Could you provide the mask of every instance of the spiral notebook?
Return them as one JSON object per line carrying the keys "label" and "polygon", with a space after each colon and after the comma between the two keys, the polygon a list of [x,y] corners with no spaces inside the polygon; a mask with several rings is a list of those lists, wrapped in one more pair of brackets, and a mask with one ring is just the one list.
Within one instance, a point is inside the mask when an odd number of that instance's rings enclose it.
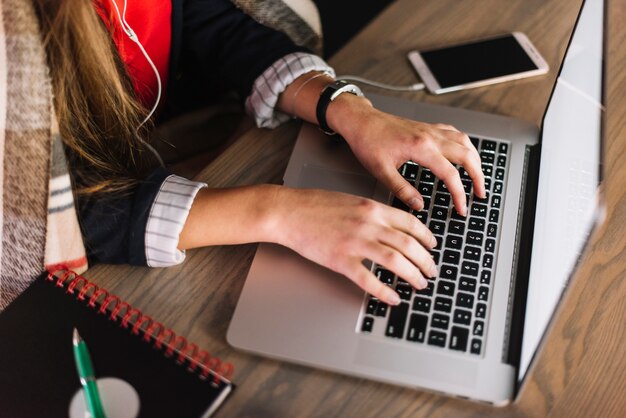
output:
{"label": "spiral notebook", "polygon": [[44,274],[0,314],[0,415],[8,417],[68,417],[71,403],[81,388],[73,357],[72,344],[73,328],[77,329],[89,348],[97,378],[111,377],[122,380],[134,388],[139,399],[139,417],[209,417],[235,388],[229,380],[232,368],[140,312],[114,295],[69,271]]}

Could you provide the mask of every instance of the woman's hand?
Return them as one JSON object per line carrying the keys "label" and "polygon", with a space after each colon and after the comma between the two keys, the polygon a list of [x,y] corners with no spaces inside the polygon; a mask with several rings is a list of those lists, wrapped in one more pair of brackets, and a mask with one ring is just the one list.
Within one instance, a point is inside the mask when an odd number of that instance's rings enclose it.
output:
{"label": "woman's hand", "polygon": [[445,183],[452,196],[457,212],[463,215],[467,215],[467,204],[464,190],[459,173],[452,163],[461,164],[473,180],[475,194],[483,199],[485,195],[484,176],[482,172],[479,154],[466,135],[449,125],[421,123],[385,113],[373,108],[367,99],[349,94],[342,94],[328,107],[327,118],[330,126],[344,137],[361,163],[393,193],[409,207],[420,211],[423,207],[423,199],[417,189],[402,177],[398,170],[401,165],[410,160],[428,168]]}
{"label": "woman's hand", "polygon": [[433,235],[414,215],[371,200],[342,193],[319,190],[292,189],[284,187],[276,191],[273,204],[273,216],[275,220],[267,230],[273,232],[269,240],[288,247],[309,259],[347,277],[367,292],[385,302],[394,305],[401,303],[398,294],[390,287],[384,284],[362,264],[367,259],[383,266],[419,289],[428,286],[425,277],[435,277],[437,273],[436,266],[429,252],[437,244]]}

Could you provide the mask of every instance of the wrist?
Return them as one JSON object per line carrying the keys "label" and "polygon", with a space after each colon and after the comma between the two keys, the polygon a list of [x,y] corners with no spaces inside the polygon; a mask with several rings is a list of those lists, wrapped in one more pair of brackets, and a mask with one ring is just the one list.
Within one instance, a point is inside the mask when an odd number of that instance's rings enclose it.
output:
{"label": "wrist", "polygon": [[351,94],[343,94],[338,97],[329,105],[326,113],[326,117],[329,127],[334,131],[346,139],[355,136],[359,130],[363,125],[365,118],[371,117],[376,110],[373,106],[370,100],[363,96],[358,96]]}

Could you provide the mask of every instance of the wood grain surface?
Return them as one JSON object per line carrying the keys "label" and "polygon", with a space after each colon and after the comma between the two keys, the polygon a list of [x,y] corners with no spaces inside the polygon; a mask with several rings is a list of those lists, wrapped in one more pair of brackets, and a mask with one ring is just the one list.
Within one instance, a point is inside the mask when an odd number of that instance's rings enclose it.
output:
{"label": "wood grain surface", "polygon": [[[235,382],[240,386],[218,413],[220,417],[481,417],[487,416],[510,417],[626,417],[626,350],[624,346],[626,317],[626,110],[626,1],[608,0],[609,29],[606,92],[606,138],[604,146],[604,189],[607,207],[606,222],[590,244],[553,323],[540,356],[518,400],[503,409],[270,360],[236,351],[226,344],[225,335],[256,246],[215,247],[189,251],[184,264],[165,270],[123,266],[95,266],[85,275],[235,366]],[[330,61],[339,74],[357,74],[390,83],[409,84],[417,80],[405,57],[410,49],[432,47],[483,36],[518,30],[526,33],[549,62],[551,70],[547,76],[444,95],[406,94],[411,99],[509,115],[539,124],[580,6],[581,0],[397,0]],[[248,132],[202,172],[198,177],[216,187],[280,182],[299,126],[294,121],[274,131],[256,129]]]}

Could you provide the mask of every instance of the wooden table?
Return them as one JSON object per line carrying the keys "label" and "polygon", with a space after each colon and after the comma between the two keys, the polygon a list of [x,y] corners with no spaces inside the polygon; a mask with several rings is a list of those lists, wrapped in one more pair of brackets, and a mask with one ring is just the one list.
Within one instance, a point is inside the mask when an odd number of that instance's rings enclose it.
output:
{"label": "wooden table", "polygon": [[[626,316],[626,157],[626,99],[626,1],[608,0],[609,31],[606,94],[605,190],[608,207],[606,223],[589,248],[567,294],[528,384],[516,403],[502,409],[274,361],[238,352],[227,346],[225,335],[255,249],[255,245],[210,248],[189,251],[185,264],[169,269],[134,268],[125,266],[96,266],[86,275],[212,352],[235,365],[238,389],[218,414],[224,417],[285,417],[308,416],[331,417],[442,416],[572,416],[595,417],[626,416],[626,351],[624,347]],[[391,83],[406,84],[415,82],[416,78],[405,57],[407,51],[515,30],[526,32],[546,58],[552,69],[548,76],[435,97],[424,93],[406,95],[414,100],[445,104],[515,116],[539,124],[581,2],[577,0],[397,0],[330,61],[340,74],[358,74]],[[227,186],[280,181],[298,129],[294,121],[274,131],[254,130],[247,133],[201,173],[200,177],[212,186]]]}

